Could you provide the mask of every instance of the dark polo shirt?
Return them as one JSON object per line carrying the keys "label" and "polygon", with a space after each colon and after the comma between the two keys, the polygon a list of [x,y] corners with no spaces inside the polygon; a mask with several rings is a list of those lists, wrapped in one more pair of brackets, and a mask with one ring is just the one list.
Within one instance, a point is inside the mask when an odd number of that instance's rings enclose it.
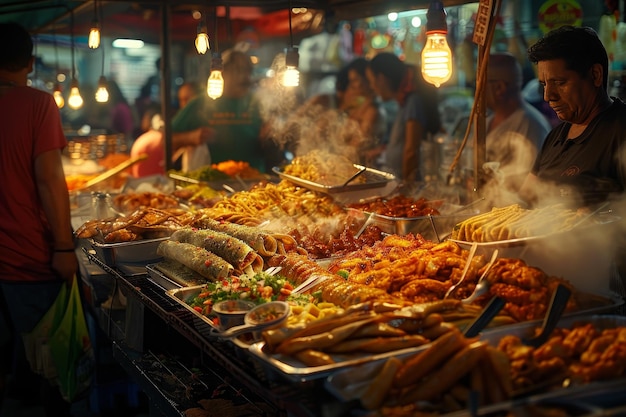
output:
{"label": "dark polo shirt", "polygon": [[549,133],[531,171],[544,183],[551,183],[556,186],[544,190],[553,197],[571,198],[575,202],[586,205],[604,201],[613,193],[622,193],[625,189],[626,179],[626,104],[615,97],[613,104],[595,118],[580,136],[574,139],[566,139],[571,124],[566,122],[560,124]]}

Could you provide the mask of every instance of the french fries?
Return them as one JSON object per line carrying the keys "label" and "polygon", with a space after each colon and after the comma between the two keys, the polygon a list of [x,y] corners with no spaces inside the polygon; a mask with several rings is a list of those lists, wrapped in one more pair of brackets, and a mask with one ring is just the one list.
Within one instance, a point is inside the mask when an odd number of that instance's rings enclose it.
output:
{"label": "french fries", "polygon": [[474,216],[457,224],[451,234],[453,239],[471,242],[489,242],[536,236],[568,230],[576,224],[582,213],[566,208],[561,205],[554,205],[531,210],[525,209],[516,204],[500,208],[494,208],[489,212]]}

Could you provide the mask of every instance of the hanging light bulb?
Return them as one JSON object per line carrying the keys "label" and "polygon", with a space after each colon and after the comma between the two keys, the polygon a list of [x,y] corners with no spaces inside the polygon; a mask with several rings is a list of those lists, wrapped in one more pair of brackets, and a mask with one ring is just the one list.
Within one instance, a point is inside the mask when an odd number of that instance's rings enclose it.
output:
{"label": "hanging light bulb", "polygon": [[109,98],[109,93],[107,87],[107,82],[106,78],[103,74],[99,79],[98,86],[97,90],[95,94],[95,98],[97,102],[102,103],[108,102]]}
{"label": "hanging light bulb", "polygon": [[285,63],[286,67],[282,81],[283,86],[288,87],[297,87],[299,84],[299,80],[300,76],[298,68],[299,62],[299,54],[297,50],[293,45],[292,20],[291,16],[293,9],[292,11],[291,1],[289,1],[289,23],[290,47],[286,50]]}
{"label": "hanging light bulb", "polygon": [[97,15],[97,2],[98,1],[94,0],[94,17],[91,30],[90,31],[88,39],[88,47],[92,49],[97,49],[100,45],[100,29],[98,20]]}
{"label": "hanging light bulb", "polygon": [[283,86],[288,87],[297,87],[299,83],[300,74],[298,69],[299,59],[299,55],[298,50],[292,47],[287,50],[285,60],[286,68],[283,77],[282,82]]}
{"label": "hanging light bulb", "polygon": [[53,92],[53,97],[55,101],[58,108],[60,109],[64,107],[65,103],[60,84],[56,82]]}
{"label": "hanging light bulb", "polygon": [[199,54],[205,54],[210,48],[209,42],[209,38],[207,33],[207,29],[205,25],[198,23],[197,35],[195,41],[195,45],[196,49]]}
{"label": "hanging light bulb", "polygon": [[70,93],[68,100],[68,104],[70,108],[74,109],[78,109],[82,107],[83,103],[83,99],[80,94],[78,86],[78,81],[75,79],[71,80]]}
{"label": "hanging light bulb", "polygon": [[447,33],[446,13],[441,1],[436,0],[431,2],[427,15],[426,33],[427,37],[422,53],[421,69],[424,80],[438,87],[442,84],[450,79],[452,74],[452,55],[446,39]]}
{"label": "hanging light bulb", "polygon": [[211,72],[207,82],[207,92],[208,96],[214,100],[222,96],[224,88],[224,81],[222,75],[222,69],[223,69],[221,57],[219,53],[215,53],[212,57],[211,68]]}

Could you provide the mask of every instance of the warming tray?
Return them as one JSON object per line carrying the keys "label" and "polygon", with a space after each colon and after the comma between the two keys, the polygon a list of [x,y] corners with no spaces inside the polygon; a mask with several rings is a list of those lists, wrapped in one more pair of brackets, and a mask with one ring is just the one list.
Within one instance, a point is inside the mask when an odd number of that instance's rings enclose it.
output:
{"label": "warming tray", "polygon": [[336,363],[328,365],[308,367],[295,359],[281,354],[269,354],[264,351],[265,342],[260,341],[250,345],[248,349],[251,354],[264,365],[267,371],[276,371],[281,374],[285,378],[294,382],[302,382],[324,378],[342,369],[357,366],[363,366],[371,362],[376,362],[392,356],[402,357],[410,355],[425,349],[430,345],[426,344],[417,347],[407,348],[394,351],[375,354],[370,354],[364,353],[361,355],[354,354],[346,355],[335,354],[331,355]]}
{"label": "warming tray", "polygon": [[285,173],[278,167],[273,167],[273,172],[277,174],[280,178],[288,180],[296,184],[314,191],[329,194],[345,193],[352,191],[366,190],[386,188],[394,181],[394,190],[396,186],[395,177],[393,174],[355,164],[354,167],[359,170],[366,170],[359,178],[364,178],[365,182],[352,182],[346,185],[325,185],[304,179]]}
{"label": "warming tray", "polygon": [[204,337],[211,337],[215,331],[219,331],[218,327],[213,322],[211,318],[199,313],[190,306],[186,301],[186,300],[199,294],[207,285],[199,285],[197,286],[170,289],[165,292],[166,295],[171,298],[187,310],[191,312],[193,316],[193,321],[195,329]]}
{"label": "warming tray", "polygon": [[[601,215],[593,216],[593,224],[561,232],[538,236],[494,242],[477,243],[477,253],[491,253],[494,249],[499,249],[499,258],[515,258],[523,260],[530,266],[540,268],[549,275],[561,277],[572,283],[578,290],[591,293],[608,292],[613,280],[618,279],[614,263],[616,254],[615,235],[618,229],[613,225],[622,218],[614,215]],[[472,242],[449,239],[467,250],[472,246]]]}
{"label": "warming tray", "polygon": [[384,233],[401,235],[403,236],[410,233],[419,234],[426,239],[436,241],[441,241],[443,236],[448,235],[449,231],[458,223],[479,213],[475,210],[456,205],[444,203],[439,210],[441,214],[437,215],[429,215],[414,217],[393,217],[349,207],[346,210],[349,216],[363,220],[369,225],[374,225],[380,228]]}
{"label": "warming tray", "polygon": [[[526,396],[502,403],[481,407],[476,414],[471,414],[476,416],[499,415],[494,412],[501,411],[509,411],[513,408],[523,405],[561,402],[586,406],[590,409],[599,406],[607,406],[612,407],[617,404],[602,404],[607,402],[607,398],[614,402],[617,398],[613,395],[622,396],[621,401],[623,401],[623,390],[626,383],[626,377],[605,381],[595,381],[591,383],[582,385],[573,385],[566,387],[556,387],[552,389],[544,389],[539,393]],[[384,361],[378,360],[363,365],[358,368],[340,370],[327,377],[324,384],[326,389],[340,401],[347,402],[358,400],[367,386],[368,381],[378,372],[383,365]],[[571,328],[575,325],[580,324],[590,323],[600,329],[626,326],[626,317],[614,315],[587,315],[583,316],[562,318],[559,322],[558,327],[563,328]],[[512,335],[520,337],[530,336],[539,324],[528,322],[522,324],[493,329],[483,333],[480,338],[495,346],[504,335]],[[468,416],[467,411],[445,414],[449,416]]]}
{"label": "warming tray", "polygon": [[157,254],[157,248],[161,242],[169,239],[169,237],[164,237],[160,238],[136,240],[136,241],[113,243],[102,243],[90,238],[91,246],[95,251],[98,257],[110,266],[117,266],[121,264],[146,264],[156,262],[163,258]]}

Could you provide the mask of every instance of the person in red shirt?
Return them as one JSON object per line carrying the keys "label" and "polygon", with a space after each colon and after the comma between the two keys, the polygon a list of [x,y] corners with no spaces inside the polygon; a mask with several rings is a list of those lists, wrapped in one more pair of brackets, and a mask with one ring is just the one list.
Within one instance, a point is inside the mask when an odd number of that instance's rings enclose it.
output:
{"label": "person in red shirt", "polygon": [[[24,346],[19,336],[32,330],[54,302],[62,286],[73,284],[78,266],[71,225],[69,197],[62,164],[61,151],[67,144],[62,127],[59,111],[52,96],[48,93],[27,86],[27,77],[34,67],[33,42],[27,31],[17,23],[0,23],[0,38],[11,41],[0,42],[0,155],[0,177],[4,180],[0,192],[0,284],[8,312],[7,321],[15,333],[15,357],[25,361]],[[42,379],[42,400],[47,416],[69,416],[69,404],[63,400],[58,389]]]}

